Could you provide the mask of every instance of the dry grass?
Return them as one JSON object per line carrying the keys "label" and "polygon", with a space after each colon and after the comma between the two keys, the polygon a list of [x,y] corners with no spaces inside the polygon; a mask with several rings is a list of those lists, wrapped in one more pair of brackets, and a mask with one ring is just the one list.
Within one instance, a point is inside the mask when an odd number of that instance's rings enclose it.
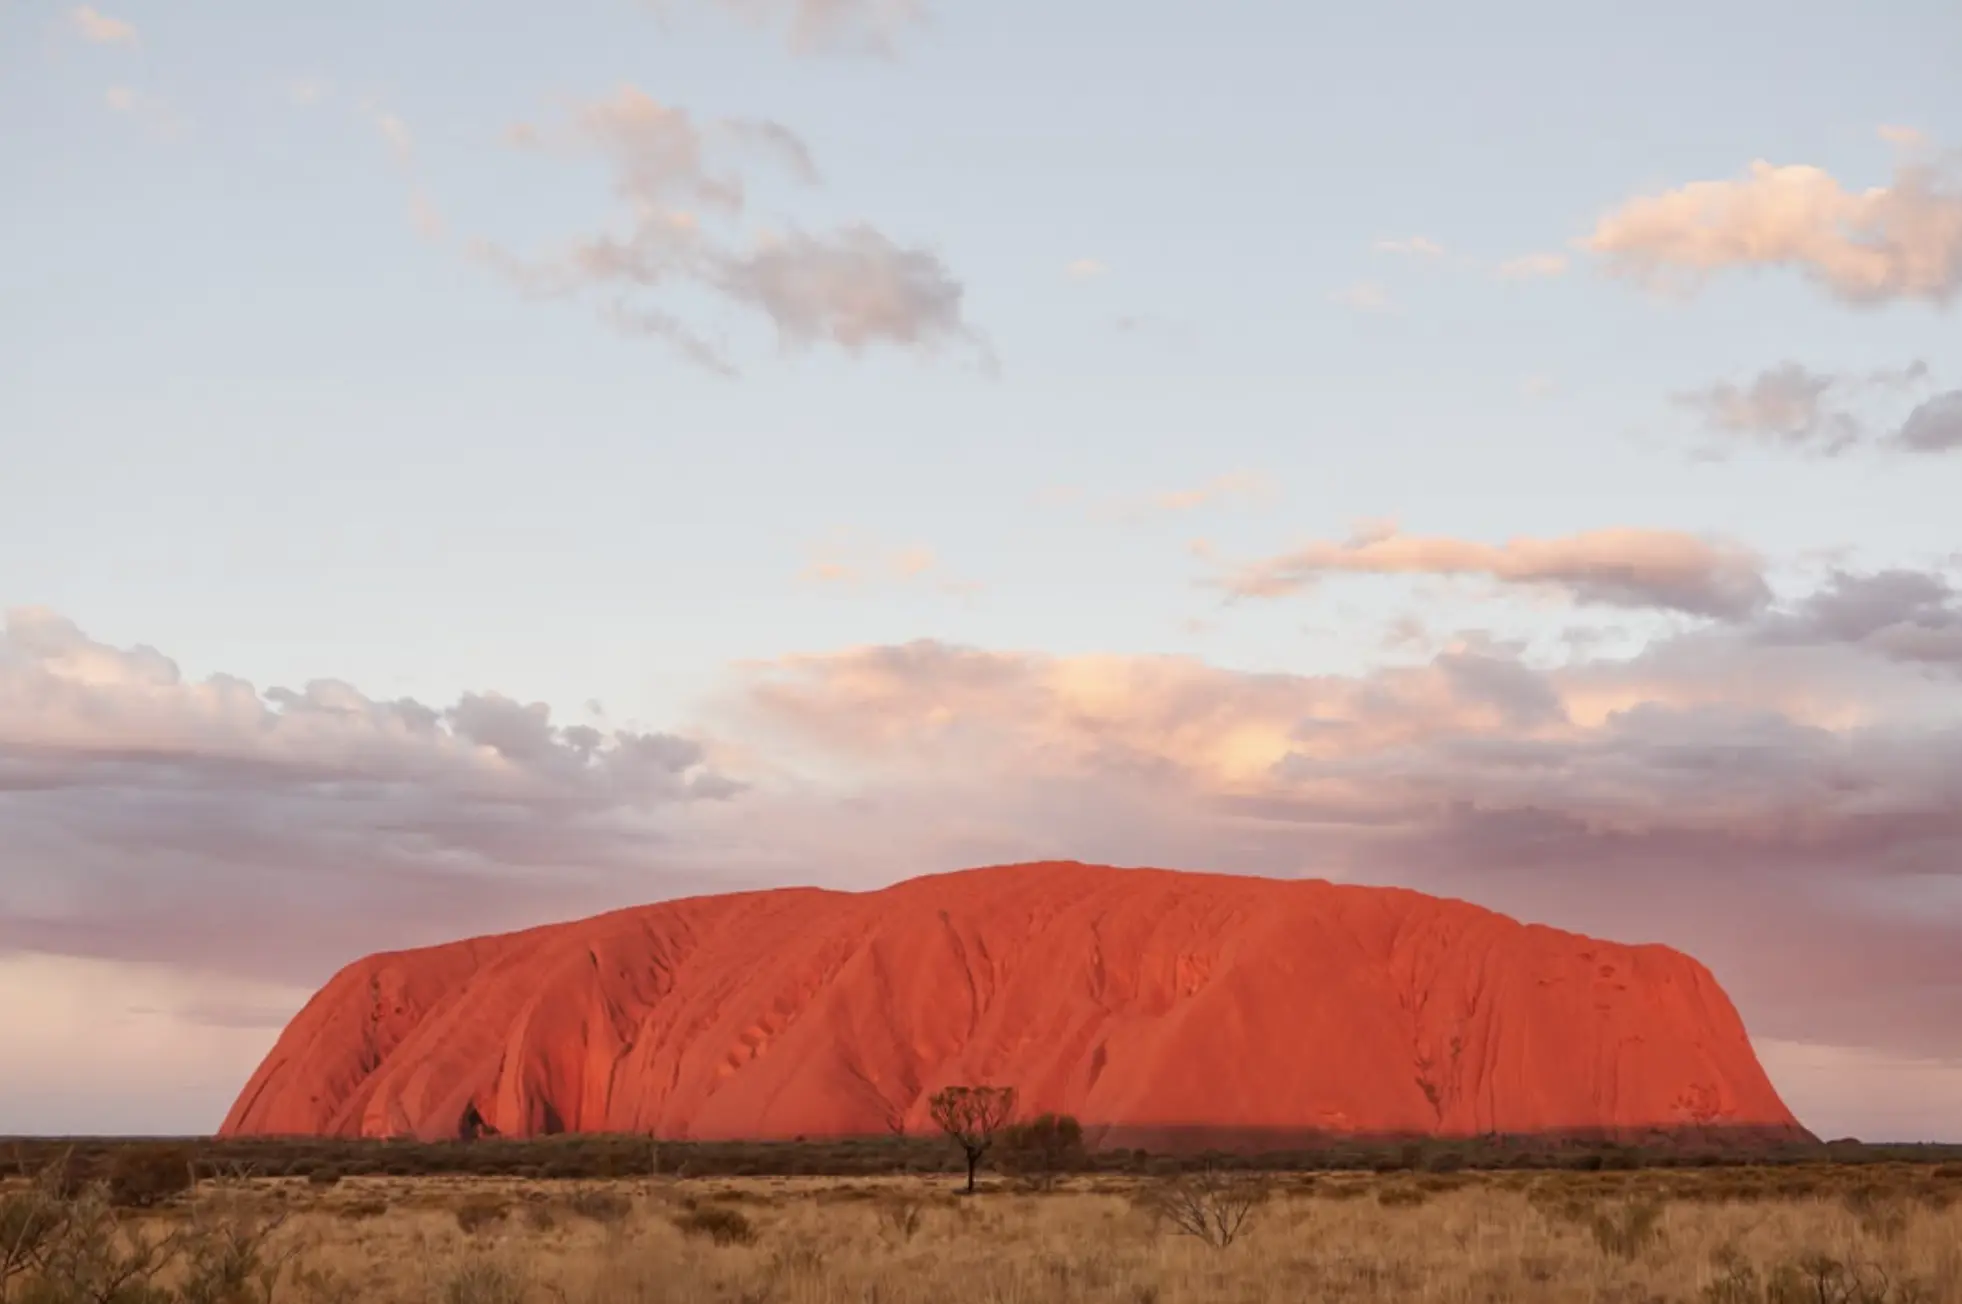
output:
{"label": "dry grass", "polygon": [[1962,1304],[1962,1169],[1901,1165],[1755,1169],[1276,1176],[1230,1246],[1219,1250],[1165,1222],[1162,1186],[1126,1175],[1079,1178],[1041,1194],[997,1184],[970,1199],[955,1196],[947,1179],[653,1179],[578,1185],[495,1178],[347,1178],[328,1188],[293,1179],[207,1184],[193,1202],[132,1215],[154,1232],[188,1220],[284,1216],[272,1247],[288,1266],[274,1299],[306,1304],[440,1300],[444,1304],[708,1304],[843,1304],[1245,1301],[1696,1301],[1700,1304]]}

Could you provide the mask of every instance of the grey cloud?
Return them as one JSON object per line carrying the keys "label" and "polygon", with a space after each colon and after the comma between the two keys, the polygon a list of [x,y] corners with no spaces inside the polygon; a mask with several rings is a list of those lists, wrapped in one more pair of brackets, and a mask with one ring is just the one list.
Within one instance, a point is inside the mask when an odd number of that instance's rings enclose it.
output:
{"label": "grey cloud", "polygon": [[1828,642],[1858,645],[1899,661],[1949,664],[1962,667],[1962,593],[1943,574],[1899,569],[1865,574],[1834,572],[1825,585],[1787,611],[1768,613],[1757,627],[1759,636],[1770,642]]}
{"label": "grey cloud", "polygon": [[906,345],[928,345],[970,337],[962,315],[962,288],[932,252],[898,246],[878,231],[861,223],[823,238],[797,233],[744,254],[722,258],[715,273],[715,283],[733,298],[765,310],[785,340],[802,346],[826,340],[853,352],[877,340]]}
{"label": "grey cloud", "polygon": [[805,185],[818,182],[818,170],[806,143],[787,127],[773,121],[740,119],[699,122],[688,113],[629,87],[579,110],[561,132],[522,124],[509,136],[524,147],[557,145],[600,153],[612,168],[614,190],[626,209],[624,230],[582,236],[556,256],[529,260],[483,240],[474,247],[480,260],[531,296],[558,297],[611,291],[599,308],[601,319],[623,334],[663,340],[690,361],[723,374],[735,374],[725,355],[665,307],[644,301],[651,291],[706,289],[722,302],[758,313],[772,321],[782,342],[800,345],[831,343],[853,353],[873,343],[930,349],[945,343],[965,342],[987,351],[962,316],[963,287],[937,256],[924,248],[903,246],[864,221],[819,234],[793,229],[766,239],[740,240],[734,228],[749,207],[745,178],[719,156],[740,151],[770,158]]}
{"label": "grey cloud", "polygon": [[1864,432],[1858,420],[1848,413],[1827,407],[1825,397],[1836,383],[1836,378],[1789,362],[1761,373],[1744,387],[1727,381],[1674,396],[1678,404],[1698,412],[1710,428],[1727,434],[1772,439],[1790,446],[1829,455],[1843,451],[1859,441]]}
{"label": "grey cloud", "polygon": [[1676,404],[1698,414],[1707,429],[1724,436],[1775,443],[1794,450],[1832,457],[1855,447],[1888,445],[1909,452],[1940,452],[1962,444],[1962,397],[1943,395],[1920,405],[1896,434],[1883,439],[1878,432],[1886,424],[1857,414],[1847,405],[1878,390],[1884,397],[1904,394],[1923,385],[1931,375],[1925,361],[1915,360],[1899,368],[1877,368],[1865,373],[1823,372],[1789,361],[1760,372],[1746,384],[1724,381],[1671,396]]}
{"label": "grey cloud", "polygon": [[1943,453],[1962,449],[1962,390],[1953,390],[1929,399],[1914,409],[1893,438],[1892,443],[1902,450],[1920,453]]}
{"label": "grey cloud", "polygon": [[372,699],[330,678],[261,693],[234,676],[189,682],[157,651],[104,646],[49,612],[12,612],[0,630],[0,947],[182,961],[309,980],[361,951],[519,923],[637,898],[661,883],[700,883],[664,865],[664,848],[686,809],[736,796],[744,785],[714,769],[701,742],[673,735],[557,725],[546,708],[488,693],[463,695],[450,709]]}

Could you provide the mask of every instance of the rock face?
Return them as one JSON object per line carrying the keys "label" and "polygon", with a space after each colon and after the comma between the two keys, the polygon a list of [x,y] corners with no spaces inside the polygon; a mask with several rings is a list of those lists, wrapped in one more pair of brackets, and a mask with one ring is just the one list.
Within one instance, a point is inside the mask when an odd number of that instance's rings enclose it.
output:
{"label": "rock face", "polygon": [[1727,1132],[1782,1139],[1806,1136],[1760,1069],[1732,1004],[1702,965],[1668,948],[1604,943],[1406,890],[1051,863],[928,876],[864,895],[800,889],[686,899],[510,934],[367,958],[345,968],[296,1016],[230,1111],[221,1134],[455,1137],[485,1125],[508,1137],[570,1131],[636,1132],[677,1139],[805,1138],[929,1131],[927,1096],[947,1083],[1013,1084],[1024,1112],[1068,1111],[1097,1143],[1171,1147],[1299,1144],[1324,1135]]}

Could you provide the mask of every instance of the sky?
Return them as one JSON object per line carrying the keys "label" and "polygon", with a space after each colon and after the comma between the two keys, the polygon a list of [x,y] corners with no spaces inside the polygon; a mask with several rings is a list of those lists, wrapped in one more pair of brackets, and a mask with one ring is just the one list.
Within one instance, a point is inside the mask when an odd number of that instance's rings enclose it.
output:
{"label": "sky", "polygon": [[357,955],[697,892],[797,883],[861,889],[964,865],[1056,858],[1407,885],[1610,939],[1681,946],[1724,983],[1785,1101],[1821,1136],[1962,1141],[1962,78],[1962,10],[1945,0],[1886,5],[1666,0],[1631,11],[1537,0],[1349,6],[932,0],[350,0],[333,6],[0,0],[0,975],[0,1134],[206,1132],[309,992]]}

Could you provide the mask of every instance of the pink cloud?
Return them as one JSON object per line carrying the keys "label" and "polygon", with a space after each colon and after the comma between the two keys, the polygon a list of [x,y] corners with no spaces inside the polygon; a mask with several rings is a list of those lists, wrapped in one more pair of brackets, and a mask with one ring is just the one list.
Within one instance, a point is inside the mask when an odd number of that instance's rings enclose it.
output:
{"label": "pink cloud", "polygon": [[1554,539],[1520,538],[1497,544],[1443,537],[1410,536],[1391,527],[1374,529],[1342,542],[1318,542],[1232,568],[1219,583],[1230,592],[1243,597],[1272,598],[1298,593],[1328,574],[1480,575],[1503,583],[1553,588],[1581,602],[1675,610],[1699,615],[1737,616],[1758,607],[1770,596],[1757,557],[1740,546],[1673,531],[1607,528]]}
{"label": "pink cloud", "polygon": [[1757,161],[1740,178],[1694,182],[1659,194],[1636,197],[1603,216],[1581,246],[1602,258],[1610,270],[1654,284],[1692,289],[1712,273],[1729,269],[1786,267],[1798,270],[1846,302],[1866,304],[1912,298],[1945,305],[1962,289],[1962,195],[1953,178],[1919,164],[1899,167],[1889,185],[1853,192],[1821,168]]}

